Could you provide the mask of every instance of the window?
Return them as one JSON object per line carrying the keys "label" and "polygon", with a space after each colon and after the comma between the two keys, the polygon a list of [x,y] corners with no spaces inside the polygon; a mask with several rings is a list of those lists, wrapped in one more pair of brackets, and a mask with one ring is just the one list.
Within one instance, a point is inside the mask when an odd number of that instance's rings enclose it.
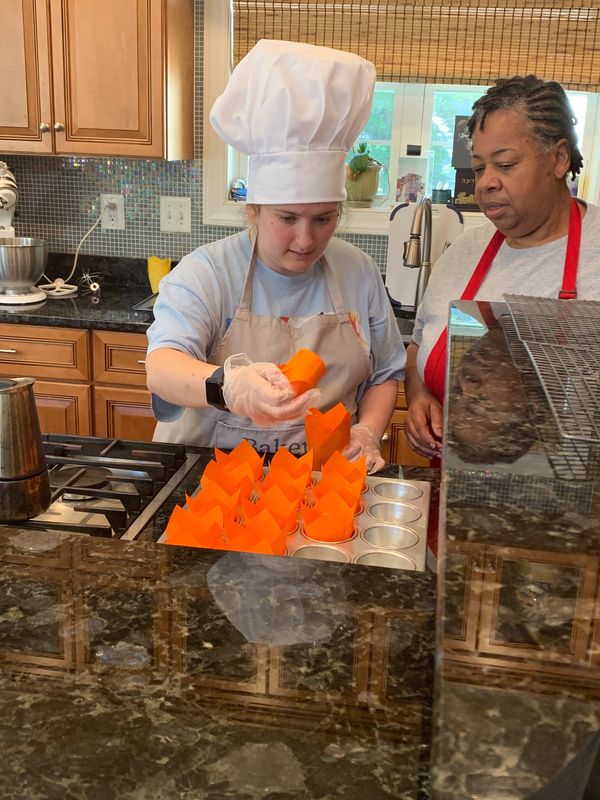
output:
{"label": "window", "polygon": [[[455,116],[470,115],[473,102],[486,90],[487,86],[405,83],[377,83],[372,114],[358,141],[368,141],[372,156],[384,164],[377,195],[371,207],[350,206],[344,231],[353,233],[386,234],[390,211],[402,200],[411,199],[411,183],[421,180],[428,195],[436,188],[454,189],[454,172],[451,161]],[[245,175],[245,159],[222,142],[209,125],[208,114],[214,101],[224,88],[229,77],[230,29],[229,3],[218,0],[205,0],[204,73],[204,224],[240,226],[242,220],[239,205],[229,199],[229,189],[233,180]],[[577,118],[580,145],[584,158],[584,172],[579,180],[578,196],[596,203],[599,194],[600,146],[595,146],[598,95],[581,92],[568,92]]]}

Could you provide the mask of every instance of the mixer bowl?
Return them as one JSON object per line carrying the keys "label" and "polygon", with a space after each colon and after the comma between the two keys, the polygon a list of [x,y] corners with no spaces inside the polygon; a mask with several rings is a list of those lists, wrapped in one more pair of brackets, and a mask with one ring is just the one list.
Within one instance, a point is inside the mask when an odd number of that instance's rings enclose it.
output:
{"label": "mixer bowl", "polygon": [[26,293],[33,287],[42,276],[46,267],[48,251],[45,240],[34,238],[22,238],[17,237],[9,239],[0,239],[0,290],[10,293]]}

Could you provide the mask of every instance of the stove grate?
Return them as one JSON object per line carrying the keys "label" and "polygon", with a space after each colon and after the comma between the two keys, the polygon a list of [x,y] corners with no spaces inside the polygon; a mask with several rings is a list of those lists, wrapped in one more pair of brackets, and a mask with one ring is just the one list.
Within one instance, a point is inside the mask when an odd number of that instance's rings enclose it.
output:
{"label": "stove grate", "polygon": [[[137,538],[174,489],[199,460],[202,455],[188,453],[184,445],[50,434],[43,434],[42,439],[51,481],[51,507],[39,520],[30,520],[24,525],[33,529],[50,529],[129,539]],[[98,473],[105,477],[104,484],[98,480]],[[93,479],[85,478],[89,471]],[[79,516],[86,519],[78,523]]]}

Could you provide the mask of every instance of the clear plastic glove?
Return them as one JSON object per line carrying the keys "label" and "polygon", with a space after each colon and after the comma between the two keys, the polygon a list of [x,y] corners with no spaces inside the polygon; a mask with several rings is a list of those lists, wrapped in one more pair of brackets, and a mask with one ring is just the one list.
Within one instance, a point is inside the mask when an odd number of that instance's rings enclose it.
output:
{"label": "clear plastic glove", "polygon": [[350,442],[341,454],[351,461],[356,460],[362,456],[366,458],[366,466],[368,475],[376,472],[385,466],[385,461],[381,455],[380,448],[380,441],[373,432],[367,425],[358,423],[352,426],[350,430]]}
{"label": "clear plastic glove", "polygon": [[276,364],[265,362],[252,362],[245,353],[229,356],[224,363],[223,397],[230,412],[242,417],[249,417],[257,426],[266,428],[285,422],[302,419],[308,408],[317,405],[321,393],[317,388],[296,396],[293,387]]}

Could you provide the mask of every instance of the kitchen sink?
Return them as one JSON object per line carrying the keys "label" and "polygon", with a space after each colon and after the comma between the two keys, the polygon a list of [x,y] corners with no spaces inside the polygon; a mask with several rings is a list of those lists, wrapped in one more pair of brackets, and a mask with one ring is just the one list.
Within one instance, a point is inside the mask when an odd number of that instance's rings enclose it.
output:
{"label": "kitchen sink", "polygon": [[405,344],[410,343],[415,320],[412,318],[402,317],[396,316],[396,321],[400,332],[405,343]]}
{"label": "kitchen sink", "polygon": [[155,293],[141,301],[133,306],[133,310],[140,311],[151,311],[153,308],[156,299],[159,294]]}

